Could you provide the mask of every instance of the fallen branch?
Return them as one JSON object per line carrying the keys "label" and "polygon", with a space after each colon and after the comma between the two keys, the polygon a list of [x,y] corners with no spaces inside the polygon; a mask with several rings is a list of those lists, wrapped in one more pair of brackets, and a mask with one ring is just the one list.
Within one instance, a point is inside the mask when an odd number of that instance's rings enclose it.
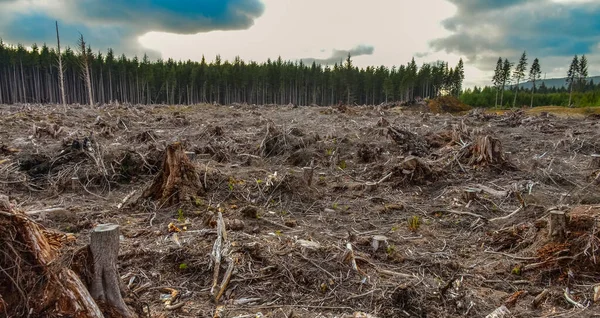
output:
{"label": "fallen branch", "polygon": [[567,301],[568,302],[577,308],[582,309],[588,308],[587,307],[576,301],[572,299],[569,295],[569,290],[568,286],[565,290],[563,294],[565,298]]}
{"label": "fallen branch", "polygon": [[522,210],[522,207],[520,207],[513,212],[508,215],[501,217],[495,218],[488,220],[491,222],[499,221],[508,219],[512,217]]}
{"label": "fallen branch", "polygon": [[234,267],[234,261],[230,258],[228,258],[228,268],[225,274],[221,283],[219,291],[215,297],[215,302],[218,302],[228,285],[232,275]]}
{"label": "fallen branch", "polygon": [[58,208],[52,208],[40,210],[37,210],[25,212],[26,215],[34,215],[48,213],[67,212],[69,211],[65,208],[61,207],[56,207]]}
{"label": "fallen branch", "polygon": [[487,220],[487,218],[481,215],[470,212],[466,212],[451,210],[438,210],[433,212],[443,212],[455,214],[460,215],[466,215],[476,217],[485,220]]}
{"label": "fallen branch", "polygon": [[117,204],[117,209],[121,209],[129,199],[133,196],[136,191],[137,190],[134,190],[129,193],[129,194],[125,196],[119,204]]}

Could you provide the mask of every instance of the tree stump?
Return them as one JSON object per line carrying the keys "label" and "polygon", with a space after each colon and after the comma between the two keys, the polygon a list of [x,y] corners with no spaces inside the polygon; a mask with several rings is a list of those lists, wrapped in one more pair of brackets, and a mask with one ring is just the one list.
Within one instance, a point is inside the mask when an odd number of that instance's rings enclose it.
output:
{"label": "tree stump", "polygon": [[201,184],[195,168],[184,151],[181,143],[177,142],[172,144],[167,147],[161,170],[150,187],[144,191],[141,198],[149,198],[154,200],[158,200],[163,204],[175,204],[187,201],[195,202],[196,196],[204,194],[204,189]]}
{"label": "tree stump", "polygon": [[30,219],[23,211],[15,210],[11,207],[7,197],[0,194],[0,248],[8,253],[0,253],[0,287],[0,293],[5,299],[0,298],[0,317],[71,317],[104,318],[103,314],[86,287],[75,273],[61,262],[61,247],[74,238],[59,232],[50,231]]}
{"label": "tree stump", "polygon": [[592,154],[591,157],[590,168],[595,169],[600,169],[600,154]]}
{"label": "tree stump", "polygon": [[556,240],[561,240],[565,238],[566,234],[566,230],[567,222],[566,213],[561,211],[555,211],[550,211],[549,218],[549,239]]}
{"label": "tree stump", "polygon": [[477,199],[477,193],[480,191],[477,189],[466,189],[462,194],[462,200],[466,203],[468,203],[472,201]]}
{"label": "tree stump", "polygon": [[310,167],[304,167],[303,170],[303,178],[306,184],[306,185],[310,187],[312,183],[314,168]]}
{"label": "tree stump", "polygon": [[102,224],[95,227],[91,234],[90,251],[91,249],[93,260],[93,277],[90,289],[90,294],[95,300],[103,302],[119,311],[125,317],[134,317],[124,302],[122,298],[120,290],[119,277],[117,269],[117,260],[119,248],[119,226],[114,224]]}

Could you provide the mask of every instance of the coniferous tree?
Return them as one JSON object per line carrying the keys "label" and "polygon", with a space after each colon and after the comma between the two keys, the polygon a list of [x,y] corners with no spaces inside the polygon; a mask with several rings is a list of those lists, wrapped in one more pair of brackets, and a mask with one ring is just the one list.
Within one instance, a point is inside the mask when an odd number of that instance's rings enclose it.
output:
{"label": "coniferous tree", "polygon": [[[330,105],[343,101],[351,103],[370,104],[411,100],[421,97],[437,97],[441,92],[459,95],[464,78],[459,65],[453,70],[444,61],[418,66],[413,60],[399,67],[378,66],[359,69],[351,63],[324,66],[314,63],[285,61],[280,58],[261,63],[236,58],[232,61],[222,60],[218,55],[211,63],[203,59],[198,62],[188,61],[162,60],[150,61],[147,56],[139,58],[116,54],[110,48],[105,54],[92,52],[87,43],[78,43],[76,53],[68,45],[63,49],[63,39],[58,38],[61,49],[32,45],[29,49],[22,45],[12,46],[0,41],[0,103],[68,103],[91,104],[112,102],[150,104],[191,104],[213,102],[220,104],[241,103],[265,104],[274,103],[281,104],[292,103],[304,105]],[[55,62],[62,59],[65,97],[62,98],[59,68]]]}
{"label": "coniferous tree", "polygon": [[585,87],[588,75],[588,70],[587,59],[585,55],[582,55],[579,61],[579,65],[578,70],[579,71],[578,76],[579,85],[582,90]]}
{"label": "coniferous tree", "polygon": [[505,89],[505,86],[510,83],[512,63],[509,62],[508,59],[505,59],[503,65],[501,75],[501,92],[500,105],[503,106],[503,97]]}
{"label": "coniferous tree", "polygon": [[572,99],[573,87],[576,83],[575,80],[579,78],[579,74],[580,70],[579,69],[580,65],[579,60],[577,55],[575,55],[569,68],[567,76],[567,82],[569,86],[569,99],[568,106],[572,108]]}
{"label": "coniferous tree", "polygon": [[518,64],[517,64],[513,73],[513,77],[516,82],[515,89],[515,93],[513,103],[513,107],[517,106],[516,105],[517,97],[519,89],[520,80],[525,76],[525,72],[527,67],[527,61],[526,52],[523,52]]}
{"label": "coniferous tree", "polygon": [[540,79],[541,77],[541,71],[539,62],[538,58],[535,58],[531,66],[530,72],[529,75],[529,79],[532,83],[531,99],[530,106],[531,107],[533,107],[534,96],[536,88],[536,81]]}
{"label": "coniferous tree", "polygon": [[496,93],[494,107],[498,107],[498,99],[499,91],[502,86],[503,80],[503,61],[501,57],[499,57],[496,66],[492,80]]}
{"label": "coniferous tree", "polygon": [[462,58],[460,58],[458,63],[455,69],[455,82],[454,80],[455,88],[455,93],[457,97],[459,97],[462,90],[462,84],[464,80],[465,76],[464,71],[464,64]]}

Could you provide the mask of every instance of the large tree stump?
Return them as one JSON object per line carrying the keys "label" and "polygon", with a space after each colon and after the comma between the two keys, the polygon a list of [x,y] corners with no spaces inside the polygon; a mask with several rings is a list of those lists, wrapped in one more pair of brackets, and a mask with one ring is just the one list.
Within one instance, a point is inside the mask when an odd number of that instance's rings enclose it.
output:
{"label": "large tree stump", "polygon": [[61,248],[65,243],[75,238],[58,232],[49,231],[29,218],[24,212],[13,209],[5,196],[0,195],[0,242],[0,248],[5,253],[0,253],[0,286],[1,304],[3,308],[0,312],[0,316],[15,317],[67,317],[100,318],[104,317],[100,309],[81,280],[63,261],[61,254]]}
{"label": "large tree stump", "polygon": [[566,237],[566,232],[567,220],[565,212],[555,210],[549,213],[549,239],[556,240],[562,240]]}
{"label": "large tree stump", "polygon": [[134,317],[124,302],[120,292],[119,277],[117,269],[117,260],[119,248],[119,226],[114,224],[102,224],[95,227],[91,234],[90,248],[93,259],[93,274],[94,274],[90,288],[90,293],[95,300],[100,301],[117,310],[125,317]]}
{"label": "large tree stump", "polygon": [[195,202],[196,196],[204,194],[204,190],[200,182],[194,166],[184,151],[181,143],[177,142],[172,144],[167,147],[161,170],[150,187],[143,192],[142,198],[149,198],[154,200],[158,200],[163,204],[175,204],[187,201]]}

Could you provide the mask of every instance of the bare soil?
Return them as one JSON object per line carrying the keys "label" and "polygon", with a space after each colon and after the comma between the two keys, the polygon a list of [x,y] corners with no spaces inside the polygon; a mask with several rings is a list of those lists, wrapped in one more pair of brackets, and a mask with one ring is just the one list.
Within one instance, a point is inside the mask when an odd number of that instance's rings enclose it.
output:
{"label": "bare soil", "polygon": [[[515,317],[588,317],[599,311],[594,299],[594,286],[600,282],[598,219],[600,215],[600,171],[592,155],[600,153],[600,122],[593,117],[557,117],[549,113],[530,115],[518,110],[495,115],[474,110],[464,115],[422,113],[413,109],[372,107],[194,106],[71,106],[66,110],[53,106],[17,105],[0,107],[0,193],[9,196],[18,209],[31,212],[53,208],[65,209],[31,215],[44,227],[74,234],[77,239],[64,253],[70,253],[89,243],[89,232],[96,224],[115,223],[121,226],[119,269],[127,304],[151,317],[256,317],[259,312],[268,317],[360,317],[358,311],[379,317],[484,317],[504,304]],[[143,197],[156,178],[162,178],[166,148],[176,143],[186,151],[186,188],[198,186],[181,196],[174,187],[168,190],[179,199]],[[233,265],[232,277],[217,302],[212,291],[214,267],[212,257],[220,212],[227,229],[218,283]],[[564,238],[548,237],[548,212],[567,211],[570,220]],[[0,308],[11,299],[0,290]],[[532,301],[546,289],[545,295],[536,307]],[[313,170],[311,182],[307,182],[307,170]]]}

